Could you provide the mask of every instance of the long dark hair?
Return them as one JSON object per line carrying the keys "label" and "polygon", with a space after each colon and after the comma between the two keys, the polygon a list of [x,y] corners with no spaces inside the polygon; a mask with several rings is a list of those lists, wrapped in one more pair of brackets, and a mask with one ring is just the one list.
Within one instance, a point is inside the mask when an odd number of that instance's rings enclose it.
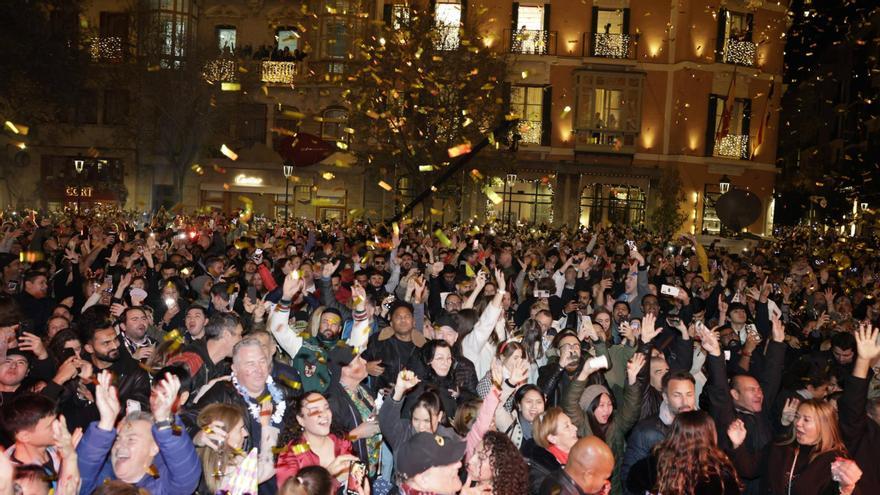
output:
{"label": "long dark hair", "polygon": [[[278,437],[277,446],[284,447],[291,443],[295,443],[300,442],[303,438],[304,431],[296,417],[302,414],[305,406],[309,401],[308,399],[316,396],[325,397],[317,392],[309,392],[292,400],[291,407],[285,411],[283,422],[283,427]],[[331,426],[330,433],[340,438],[344,438],[347,432],[336,429]],[[335,424],[331,420],[331,425]]]}
{"label": "long dark hair", "polygon": [[483,438],[483,448],[486,453],[492,468],[493,477],[492,481],[493,495],[520,495],[528,485],[529,469],[527,464],[519,450],[507,436],[497,431],[488,431]]}
{"label": "long dark hair", "polygon": [[[614,398],[612,394],[606,394],[603,392],[595,397],[588,406],[585,412],[586,417],[593,435],[598,436],[601,440],[606,441],[606,436],[614,418],[614,414],[617,410]],[[611,400],[613,410],[606,423],[602,424],[597,420],[594,413],[600,402],[603,395],[608,395],[609,400]]]}
{"label": "long dark hair", "polygon": [[725,478],[733,478],[740,491],[742,487],[735,469],[725,453],[718,449],[715,422],[705,411],[699,410],[679,413],[672,424],[671,431],[663,441],[654,448],[654,454],[657,460],[657,491],[666,495],[691,494],[696,493],[698,484],[716,477],[723,486]]}

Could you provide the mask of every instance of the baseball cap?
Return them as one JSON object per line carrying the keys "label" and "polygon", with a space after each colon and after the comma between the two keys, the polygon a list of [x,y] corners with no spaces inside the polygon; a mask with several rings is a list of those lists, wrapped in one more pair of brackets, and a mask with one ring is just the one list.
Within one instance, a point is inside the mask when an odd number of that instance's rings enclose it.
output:
{"label": "baseball cap", "polygon": [[433,467],[450,465],[461,460],[465,453],[466,445],[464,441],[426,432],[416,434],[401,446],[396,456],[396,471],[408,479],[426,471]]}

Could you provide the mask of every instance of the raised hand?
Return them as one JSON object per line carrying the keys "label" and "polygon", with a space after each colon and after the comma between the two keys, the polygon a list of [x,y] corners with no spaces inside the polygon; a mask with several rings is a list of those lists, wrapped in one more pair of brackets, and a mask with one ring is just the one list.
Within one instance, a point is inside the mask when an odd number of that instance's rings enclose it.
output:
{"label": "raised hand", "polygon": [[177,400],[180,387],[180,382],[178,378],[170,373],[166,373],[164,378],[158,384],[153,387],[150,402],[151,410],[156,421],[165,421],[171,418],[173,413],[172,409]]}
{"label": "raised hand", "polygon": [[643,316],[641,324],[641,339],[643,343],[648,344],[660,333],[660,329],[656,328],[656,318],[651,312]]}
{"label": "raised hand", "polygon": [[328,279],[332,277],[333,273],[335,273],[339,266],[342,260],[338,260],[332,263],[328,262],[322,266],[322,278]]}
{"label": "raised hand", "polygon": [[513,384],[517,386],[524,384],[527,381],[530,367],[528,360],[520,360],[510,371],[510,376],[509,381]]}
{"label": "raised hand", "polygon": [[356,281],[351,288],[352,301],[355,303],[356,309],[362,310],[365,308],[366,300],[366,292],[364,288]]}
{"label": "raised hand", "polygon": [[298,271],[292,271],[285,277],[282,290],[282,299],[289,301],[292,301],[296,295],[301,291],[304,285],[304,281],[298,275]]}
{"label": "raised hand", "polygon": [[783,426],[787,426],[791,425],[794,421],[797,413],[797,410],[800,404],[800,400],[794,397],[786,400],[782,412],[780,420]]}
{"label": "raised hand", "polygon": [[221,421],[216,420],[200,430],[193,439],[193,443],[198,447],[206,446],[216,451],[220,446],[225,444],[227,436],[224,425]]}
{"label": "raised hand", "polygon": [[771,318],[772,332],[772,341],[782,343],[785,339],[785,327],[782,321],[777,317]]}
{"label": "raised hand", "polygon": [[114,428],[116,420],[121,408],[117,395],[117,391],[116,387],[112,385],[112,374],[104,369],[97,377],[98,383],[96,387],[95,400],[100,416],[98,427],[106,431],[110,431]]}
{"label": "raised hand", "polygon": [[701,345],[708,354],[717,357],[721,355],[721,349],[718,337],[714,332],[702,326],[697,326],[697,332],[701,340]]}
{"label": "raised hand", "polygon": [[634,385],[636,382],[639,373],[643,368],[646,362],[645,356],[643,353],[637,352],[633,356],[628,362],[626,371],[629,385]]}
{"label": "raised hand", "polygon": [[861,323],[858,328],[854,333],[856,341],[858,358],[870,362],[872,362],[880,356],[880,346],[877,341],[879,331],[876,327],[872,330],[869,323]]}
{"label": "raised hand", "polygon": [[393,397],[397,402],[403,398],[404,394],[419,384],[421,380],[412,371],[403,369],[399,372],[394,386]]}
{"label": "raised hand", "polygon": [[727,434],[732,444],[734,449],[738,448],[744,441],[747,435],[747,430],[742,420],[736,418],[729,426],[727,430]]}
{"label": "raised hand", "polygon": [[497,289],[499,293],[506,290],[506,283],[504,275],[501,270],[496,268],[494,273],[496,280]]}

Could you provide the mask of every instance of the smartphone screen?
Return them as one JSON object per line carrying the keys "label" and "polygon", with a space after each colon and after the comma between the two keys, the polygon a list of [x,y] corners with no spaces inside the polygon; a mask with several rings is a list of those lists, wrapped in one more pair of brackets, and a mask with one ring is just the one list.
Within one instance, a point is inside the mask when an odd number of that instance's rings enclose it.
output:
{"label": "smartphone screen", "polygon": [[359,461],[353,461],[350,463],[349,474],[346,481],[345,490],[345,495],[361,495],[363,492],[363,484],[365,481],[366,471],[366,467],[364,463]]}

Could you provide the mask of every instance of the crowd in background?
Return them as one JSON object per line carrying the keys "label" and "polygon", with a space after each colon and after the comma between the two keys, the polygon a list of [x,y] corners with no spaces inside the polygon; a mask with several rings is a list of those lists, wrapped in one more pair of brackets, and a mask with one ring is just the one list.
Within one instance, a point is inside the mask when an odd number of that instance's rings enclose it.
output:
{"label": "crowd in background", "polygon": [[178,215],[161,210],[151,217],[104,209],[87,214],[23,212],[4,216],[0,234],[0,415],[5,455],[0,455],[0,494],[297,494],[406,495],[709,494],[880,494],[880,384],[874,373],[879,357],[880,273],[875,240],[809,228],[781,229],[775,238],[737,245],[616,226],[572,230],[539,226],[504,229],[501,225],[292,221],[286,225],[252,215]]}

